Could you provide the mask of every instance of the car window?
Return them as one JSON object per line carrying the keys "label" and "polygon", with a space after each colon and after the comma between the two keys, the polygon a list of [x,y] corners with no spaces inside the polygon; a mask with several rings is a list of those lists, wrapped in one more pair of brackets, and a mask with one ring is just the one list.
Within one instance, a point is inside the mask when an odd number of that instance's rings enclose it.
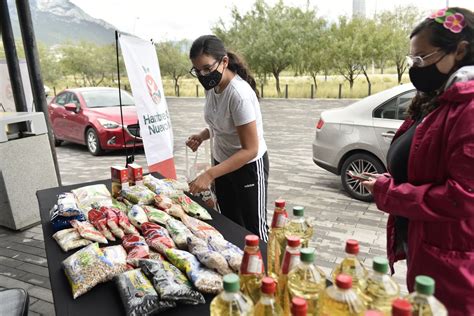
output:
{"label": "car window", "polygon": [[[119,89],[105,89],[103,90],[97,90],[85,91],[81,92],[83,98],[88,108],[107,107],[112,107],[120,105],[119,93]],[[129,106],[134,105],[134,101],[132,96],[127,92],[122,90],[121,97],[123,107],[124,106]]]}
{"label": "car window", "polygon": [[81,105],[80,104],[80,102],[77,96],[73,93],[71,93],[70,98],[68,102],[68,103],[72,103],[76,105],[77,106]]}
{"label": "car window", "polygon": [[377,108],[373,113],[373,118],[378,118],[398,120],[404,120],[406,117],[406,111],[411,102],[412,99],[415,95],[415,91],[410,91],[392,99]]}
{"label": "car window", "polygon": [[69,98],[69,93],[66,92],[66,93],[61,94],[57,96],[54,102],[54,103],[62,106],[66,105]]}

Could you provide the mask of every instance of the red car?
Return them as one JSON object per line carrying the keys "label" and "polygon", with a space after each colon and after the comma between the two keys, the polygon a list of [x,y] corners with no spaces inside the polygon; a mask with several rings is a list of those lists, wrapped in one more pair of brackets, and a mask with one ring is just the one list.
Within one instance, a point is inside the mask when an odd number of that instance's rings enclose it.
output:
{"label": "red car", "polygon": [[88,88],[68,89],[58,94],[51,102],[48,107],[56,144],[58,147],[63,141],[67,141],[87,145],[89,152],[93,155],[100,155],[105,150],[121,149],[125,147],[143,146],[139,128],[138,120],[133,98],[128,92],[122,90],[121,95],[122,99],[123,123],[125,127],[125,136],[123,138],[120,111],[119,90],[115,88],[95,87],[97,88]]}

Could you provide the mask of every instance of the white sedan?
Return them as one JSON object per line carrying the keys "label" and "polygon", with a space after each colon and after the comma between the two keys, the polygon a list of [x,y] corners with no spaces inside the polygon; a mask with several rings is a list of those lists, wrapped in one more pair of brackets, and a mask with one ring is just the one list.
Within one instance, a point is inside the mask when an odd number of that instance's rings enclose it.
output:
{"label": "white sedan", "polygon": [[348,176],[349,171],[360,173],[364,172],[373,173],[382,173],[386,171],[386,158],[389,147],[395,133],[402,123],[406,116],[406,111],[416,93],[415,89],[412,84],[403,84],[378,93],[356,102],[346,107],[323,111],[317,124],[315,138],[313,144],[313,161],[319,166],[341,177],[343,187],[352,197],[364,201],[372,201],[372,196],[359,181]]}

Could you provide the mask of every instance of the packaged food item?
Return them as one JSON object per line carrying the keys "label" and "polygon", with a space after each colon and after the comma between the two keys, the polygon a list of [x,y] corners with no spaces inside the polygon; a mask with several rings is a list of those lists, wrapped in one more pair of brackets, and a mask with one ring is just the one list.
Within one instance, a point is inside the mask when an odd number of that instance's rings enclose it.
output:
{"label": "packaged food item", "polygon": [[118,212],[116,213],[118,217],[119,225],[123,230],[125,234],[129,235],[139,235],[139,233],[135,227],[131,224],[127,216],[122,212]]}
{"label": "packaged food item", "polygon": [[148,175],[143,178],[144,185],[147,187],[152,191],[157,194],[162,194],[166,196],[169,196],[174,194],[178,194],[182,193],[182,190],[176,189],[175,188],[172,183],[168,181],[166,183],[164,180],[155,178],[151,175]]}
{"label": "packaged food item", "polygon": [[188,252],[172,248],[168,248],[165,253],[169,261],[179,269],[186,274],[193,284],[200,292],[205,293],[216,294],[222,291],[222,276],[219,274],[205,267],[199,262],[195,256]]}
{"label": "packaged food item", "polygon": [[196,218],[190,216],[184,215],[181,218],[182,222],[190,229],[193,234],[200,238],[205,239],[210,238],[208,237],[219,238],[223,238],[222,234],[216,229],[212,226]]}
{"label": "packaged food item", "polygon": [[76,202],[76,200],[73,193],[67,192],[59,195],[58,196],[57,204],[58,208],[59,215],[62,216],[66,217],[77,216],[81,214],[82,214],[82,212],[79,208]]}
{"label": "packaged food item", "polygon": [[120,228],[119,223],[119,218],[118,213],[121,213],[121,211],[115,208],[101,207],[100,211],[106,216],[107,224],[108,227],[112,233],[112,234],[118,238],[122,239],[125,234],[123,230]]}
{"label": "packaged food item", "polygon": [[237,273],[239,272],[243,257],[243,252],[241,249],[230,242],[222,238],[218,237],[214,237],[210,236],[207,240],[209,245],[211,249],[218,252],[222,254],[227,261],[229,266],[233,271]]}
{"label": "packaged food item", "polygon": [[158,260],[140,260],[139,264],[143,272],[151,281],[154,287],[162,300],[179,302],[181,303],[194,305],[199,304],[204,304],[205,300],[202,294],[192,288],[191,284],[187,278],[178,268],[166,261]]}
{"label": "packaged food item", "polygon": [[[113,198],[112,201],[112,207],[126,213],[128,212],[128,210],[127,206],[123,201]],[[120,197],[117,198],[121,198],[121,195]]]}
{"label": "packaged food item", "polygon": [[185,250],[189,247],[188,246],[187,238],[192,237],[194,236],[190,230],[180,221],[173,218],[169,218],[166,223],[166,227],[173,240],[178,248]]}
{"label": "packaged food item", "polygon": [[229,274],[223,277],[223,285],[224,291],[215,297],[212,301],[210,307],[210,315],[213,316],[232,315],[247,316],[255,315],[253,309],[254,305],[251,299],[240,291],[240,282],[239,277],[235,274]]}
{"label": "packaged food item", "polygon": [[142,233],[145,238],[148,245],[155,250],[164,255],[166,249],[170,248],[174,248],[176,247],[174,243],[167,230],[159,225],[149,222],[145,222],[141,227]]}
{"label": "packaged food item", "polygon": [[127,235],[123,237],[122,245],[127,252],[127,263],[131,265],[136,267],[139,259],[149,259],[149,247],[145,240],[142,236],[132,235]]}
{"label": "packaged food item", "polygon": [[133,316],[150,315],[159,313],[176,306],[176,303],[169,301],[161,301],[157,293],[151,283],[141,271],[140,269],[135,269],[123,273],[119,275],[114,279],[118,289],[124,307],[128,316]]}
{"label": "packaged food item", "polygon": [[54,206],[50,211],[50,221],[54,231],[58,231],[72,227],[70,223],[72,219],[73,220],[84,221],[86,220],[85,214],[81,212],[79,215],[69,216],[61,216],[58,207],[58,205],[54,205]]}
{"label": "packaged food item", "polygon": [[83,211],[86,216],[90,209],[94,208],[98,209],[102,206],[112,206],[112,197],[106,186],[103,184],[98,184],[79,188],[71,191],[75,195],[79,208]]}
{"label": "packaged food item", "polygon": [[91,224],[102,234],[110,241],[114,241],[116,240],[114,236],[109,229],[107,225],[107,218],[106,214],[98,210],[94,209],[93,209],[89,211],[88,217]]}
{"label": "packaged food item", "polygon": [[108,277],[113,271],[113,265],[104,255],[100,249],[98,243],[94,243],[78,251],[67,258],[62,262],[62,266],[71,286],[74,299],[82,295],[87,292],[99,283],[106,281]]}
{"label": "packaged food item", "polygon": [[166,211],[170,209],[173,206],[173,202],[170,198],[163,194],[156,194],[154,204],[158,209]]}
{"label": "packaged food item", "polygon": [[147,216],[149,221],[152,222],[162,225],[166,225],[167,220],[171,219],[170,215],[166,212],[155,208],[151,206],[143,206],[143,210],[144,210]]}
{"label": "packaged food item", "polygon": [[128,165],[128,177],[129,183],[131,186],[138,185],[143,185],[143,168],[139,165],[135,163],[133,163]]}
{"label": "packaged food item", "polygon": [[108,242],[104,235],[99,232],[92,224],[86,221],[81,222],[81,221],[74,220],[70,222],[72,226],[77,229],[77,230],[81,236],[81,237],[92,241],[101,243],[106,244],[108,244]]}
{"label": "packaged food item", "polygon": [[112,270],[108,276],[107,280],[111,280],[115,276],[120,274],[127,270],[127,253],[122,245],[117,245],[113,246],[106,247],[101,249],[104,255],[112,264]]}
{"label": "packaged food item", "polygon": [[189,187],[188,183],[184,181],[180,181],[173,179],[169,178],[162,179],[162,180],[165,184],[169,185],[174,189],[177,191],[189,191]]}
{"label": "packaged food item", "polygon": [[149,252],[149,258],[153,260],[166,260],[166,258],[161,254],[157,252],[152,249],[150,249]]}
{"label": "packaged food item", "polygon": [[121,193],[124,198],[134,204],[145,205],[150,205],[154,203],[155,194],[146,187],[139,185],[138,185],[126,188],[122,188],[122,189]]}
{"label": "packaged food item", "polygon": [[212,220],[212,218],[208,211],[183,193],[184,194],[176,194],[171,196],[172,201],[176,204],[180,205],[186,213],[187,214],[200,219],[205,220]]}
{"label": "packaged food item", "polygon": [[67,229],[61,230],[57,232],[52,236],[56,241],[63,251],[67,252],[67,251],[81,247],[86,246],[92,243],[91,241],[82,238],[75,228],[71,228]]}
{"label": "packaged food item", "polygon": [[212,250],[208,245],[206,241],[195,236],[191,236],[187,237],[187,242],[189,251],[206,267],[216,271],[222,275],[228,274],[232,272],[224,256],[218,252]]}
{"label": "packaged food item", "polygon": [[138,205],[134,205],[131,209],[128,214],[128,217],[132,225],[136,226],[135,227],[140,229],[142,224],[148,222],[148,218],[145,212],[142,207]]}
{"label": "packaged food item", "polygon": [[128,177],[128,173],[127,168],[119,166],[112,166],[111,169],[111,179],[112,185],[111,183],[112,191],[112,196],[115,198],[121,195],[121,192],[122,188],[126,188],[129,186]]}

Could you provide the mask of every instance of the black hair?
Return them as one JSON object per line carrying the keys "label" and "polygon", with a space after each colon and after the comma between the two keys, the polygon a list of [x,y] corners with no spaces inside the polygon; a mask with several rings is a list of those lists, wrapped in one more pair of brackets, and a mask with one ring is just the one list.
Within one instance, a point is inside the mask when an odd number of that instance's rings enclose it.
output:
{"label": "black hair", "polygon": [[203,54],[205,54],[213,57],[217,60],[221,60],[223,57],[228,56],[229,60],[228,69],[237,74],[250,85],[259,98],[259,94],[257,88],[256,82],[254,78],[250,73],[250,71],[248,67],[245,63],[243,59],[236,54],[227,50],[225,47],[223,42],[217,36],[213,35],[203,35],[196,39],[193,43],[190,50],[189,58],[194,59]]}
{"label": "black hair", "polygon": [[[467,9],[456,7],[446,9],[454,13],[461,13],[464,17],[466,25],[460,33],[455,33],[445,27],[434,19],[428,17],[414,28],[410,35],[410,39],[424,31],[428,32],[428,39],[431,45],[438,48],[448,54],[455,52],[460,42],[464,41],[468,42],[466,49],[466,56],[454,66],[452,73],[463,66],[474,65],[474,13]],[[431,93],[418,92],[411,104],[408,110],[408,115],[412,118],[417,119],[426,115],[439,106],[438,97],[443,91],[436,91]]]}

